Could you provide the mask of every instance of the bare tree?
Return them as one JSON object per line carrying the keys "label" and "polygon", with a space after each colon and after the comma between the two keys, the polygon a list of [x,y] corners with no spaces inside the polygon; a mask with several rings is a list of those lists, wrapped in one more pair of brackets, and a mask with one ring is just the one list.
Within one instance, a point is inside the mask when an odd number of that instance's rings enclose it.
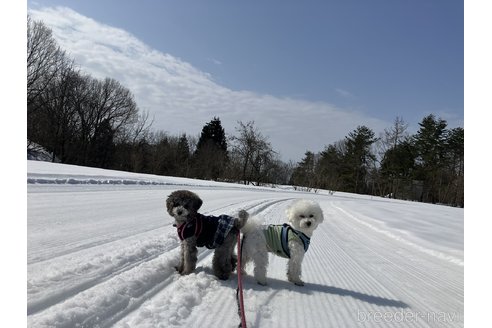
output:
{"label": "bare tree", "polygon": [[143,111],[145,112],[139,113],[135,123],[126,125],[124,128],[123,127],[117,136],[116,134],[116,142],[128,142],[133,145],[137,143],[140,140],[149,136],[151,127],[154,121],[154,117],[149,122],[149,115],[150,115],[148,111]]}
{"label": "bare tree", "polygon": [[27,21],[27,92],[28,110],[34,110],[33,103],[43,90],[45,90],[57,75],[68,59],[65,54],[60,48],[52,35],[52,31],[42,21],[33,21],[29,15]]}
{"label": "bare tree", "polygon": [[80,99],[86,99],[77,105],[78,117],[80,121],[80,138],[81,156],[82,164],[87,163],[90,150],[95,147],[97,131],[101,131],[101,127],[107,130],[108,123],[112,134],[116,135],[125,129],[125,127],[138,122],[138,109],[131,92],[117,81],[113,79],[107,78],[102,81],[89,77],[85,77],[85,91],[88,94]]}
{"label": "bare tree", "polygon": [[254,126],[253,120],[245,124],[239,120],[237,129],[239,136],[231,138],[233,143],[232,153],[235,158],[235,163],[241,165],[240,174],[240,179],[244,184],[248,184],[252,182],[260,183],[265,181],[268,174],[268,168],[272,167],[271,163],[273,162],[275,153],[272,148],[266,137],[262,135],[260,131]]}
{"label": "bare tree", "polygon": [[78,72],[74,68],[72,62],[66,61],[59,68],[57,74],[46,87],[39,92],[34,103],[37,109],[29,112],[27,117],[28,135],[28,139],[41,144],[49,150],[52,154],[52,162],[57,156],[62,162],[66,160],[69,143],[73,142],[74,136],[77,130],[76,123],[76,113],[73,107],[72,99],[74,94],[75,87],[79,78]]}

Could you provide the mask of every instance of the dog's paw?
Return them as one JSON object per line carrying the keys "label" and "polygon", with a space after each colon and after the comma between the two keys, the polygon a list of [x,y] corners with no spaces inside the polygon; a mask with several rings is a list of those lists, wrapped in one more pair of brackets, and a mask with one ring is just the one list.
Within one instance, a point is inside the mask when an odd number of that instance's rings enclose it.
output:
{"label": "dog's paw", "polygon": [[182,275],[188,275],[194,272],[194,270],[184,270],[179,273]]}
{"label": "dog's paw", "polygon": [[194,269],[192,268],[185,269],[183,266],[176,266],[173,268],[175,268],[177,272],[181,275],[186,275],[190,274],[194,272]]}
{"label": "dog's paw", "polygon": [[288,277],[288,280],[298,286],[304,286],[304,282],[299,278],[292,278]]}
{"label": "dog's paw", "polygon": [[223,280],[228,280],[230,276],[230,274],[225,273],[221,273],[216,275],[218,279]]}
{"label": "dog's paw", "polygon": [[304,282],[301,280],[290,280],[290,282],[291,282],[298,286],[304,286]]}
{"label": "dog's paw", "polygon": [[263,286],[267,286],[267,282],[265,281],[258,281],[257,279],[257,284]]}

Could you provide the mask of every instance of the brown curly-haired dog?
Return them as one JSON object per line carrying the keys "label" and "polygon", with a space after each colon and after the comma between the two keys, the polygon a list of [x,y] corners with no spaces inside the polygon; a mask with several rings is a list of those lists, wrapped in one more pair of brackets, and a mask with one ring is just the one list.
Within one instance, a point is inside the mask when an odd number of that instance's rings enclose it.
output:
{"label": "brown curly-haired dog", "polygon": [[237,242],[237,235],[246,222],[249,215],[244,209],[238,212],[238,219],[227,215],[213,216],[207,216],[197,213],[203,202],[198,195],[188,190],[178,190],[171,193],[166,200],[167,211],[175,220],[175,224],[181,243],[181,254],[180,263],[176,269],[181,274],[188,274],[195,271],[197,260],[197,247],[206,247],[210,249],[215,249],[212,263],[214,274],[220,279],[227,280],[232,272],[235,268],[237,259],[233,252]]}

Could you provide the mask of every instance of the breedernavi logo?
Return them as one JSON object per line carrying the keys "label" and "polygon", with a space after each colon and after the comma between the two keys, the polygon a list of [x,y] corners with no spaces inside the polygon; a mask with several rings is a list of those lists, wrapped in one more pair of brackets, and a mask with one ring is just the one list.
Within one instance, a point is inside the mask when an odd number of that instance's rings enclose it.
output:
{"label": "breedernavi logo", "polygon": [[403,311],[403,310],[395,312],[367,311],[361,311],[357,310],[357,322],[373,322],[377,323],[388,322],[397,322],[395,323],[424,321],[427,323],[443,323],[441,324],[452,323],[462,321],[462,315],[457,312],[448,313],[450,312],[425,312]]}

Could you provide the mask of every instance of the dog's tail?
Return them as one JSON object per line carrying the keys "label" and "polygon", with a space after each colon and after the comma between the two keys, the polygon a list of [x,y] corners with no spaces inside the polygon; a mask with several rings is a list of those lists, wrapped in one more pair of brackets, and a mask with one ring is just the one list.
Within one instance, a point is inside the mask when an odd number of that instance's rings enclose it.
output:
{"label": "dog's tail", "polygon": [[245,210],[240,210],[238,214],[238,220],[236,220],[236,228],[240,229],[244,227],[249,217],[249,213]]}
{"label": "dog's tail", "polygon": [[244,235],[245,236],[249,234],[259,230],[264,223],[260,219],[259,217],[254,216],[250,218],[249,219],[241,230],[241,231]]}

